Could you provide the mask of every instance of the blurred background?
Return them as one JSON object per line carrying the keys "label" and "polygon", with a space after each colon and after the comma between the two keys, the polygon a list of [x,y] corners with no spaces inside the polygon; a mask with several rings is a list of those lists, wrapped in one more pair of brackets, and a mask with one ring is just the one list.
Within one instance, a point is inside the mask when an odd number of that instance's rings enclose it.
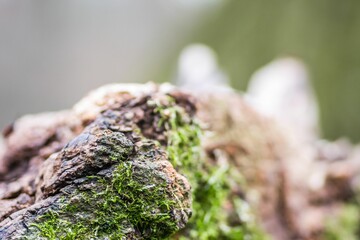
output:
{"label": "blurred background", "polygon": [[218,57],[218,63],[223,73],[229,78],[231,86],[241,91],[245,90],[253,73],[276,58],[286,56],[294,56],[303,61],[308,68],[312,84],[319,102],[322,132],[324,137],[334,139],[345,136],[356,142],[360,140],[360,34],[360,0],[272,0],[195,0],[149,0],[66,0],[60,1],[0,0],[0,129],[26,113],[58,110],[70,107],[90,90],[107,83],[120,82],[167,82],[176,78],[178,58],[183,48],[191,43],[203,43],[212,48]]}

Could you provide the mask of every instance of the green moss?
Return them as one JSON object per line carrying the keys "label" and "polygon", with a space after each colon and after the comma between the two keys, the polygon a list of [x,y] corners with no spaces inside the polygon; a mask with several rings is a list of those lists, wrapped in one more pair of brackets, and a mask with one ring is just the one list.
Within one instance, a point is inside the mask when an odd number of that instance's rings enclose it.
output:
{"label": "green moss", "polygon": [[329,219],[326,223],[324,234],[324,239],[329,240],[344,240],[342,239],[351,240],[355,240],[359,239],[360,214],[359,207],[358,203],[350,203],[343,206],[339,214],[333,218]]}
{"label": "green moss", "polygon": [[194,211],[194,217],[190,224],[192,225],[188,234],[191,239],[217,239],[223,234],[222,227],[226,227],[226,214],[223,214],[224,212],[223,206],[229,193],[228,187],[226,184],[226,177],[225,175],[227,171],[226,167],[216,169],[214,168],[209,169],[208,172],[203,171],[202,174],[197,175],[198,186],[202,186],[194,190],[194,201],[193,205]]}
{"label": "green moss", "polygon": [[237,201],[237,206],[233,201],[230,195],[230,186],[229,167],[225,164],[221,165],[207,161],[201,154],[201,144],[202,131],[198,122],[188,116],[184,109],[175,104],[174,98],[169,97],[167,106],[155,102],[156,107],[154,112],[160,115],[159,126],[163,126],[167,131],[167,144],[166,148],[169,159],[177,170],[188,178],[192,186],[193,204],[193,215],[186,228],[176,235],[174,239],[180,238],[181,239],[238,239],[253,239],[255,240],[266,239],[265,235],[256,225],[255,221],[240,221],[235,225],[231,225],[229,218],[231,214],[224,208],[227,203],[231,203],[237,212],[242,212],[242,206],[247,203]]}
{"label": "green moss", "polygon": [[167,132],[167,139],[166,150],[169,160],[175,168],[188,178],[192,184],[193,189],[197,187],[193,184],[197,183],[194,170],[201,168],[202,162],[200,162],[200,140],[202,132],[201,128],[197,122],[190,118],[188,116],[184,109],[176,105],[173,99],[169,97],[170,106],[163,106],[159,103],[153,112],[160,115],[160,119],[158,123],[159,126],[164,126]]}
{"label": "green moss", "polygon": [[[100,175],[89,177],[79,186],[69,190],[70,195],[60,201],[57,207],[43,215],[32,226],[35,230],[35,238],[40,237],[51,239],[162,239],[169,237],[176,239],[251,239],[256,240],[265,239],[263,234],[256,225],[254,219],[250,220],[243,215],[252,215],[247,203],[238,197],[233,197],[230,190],[232,181],[238,177],[231,178],[232,171],[227,164],[211,163],[202,156],[201,145],[202,130],[198,122],[191,117],[169,96],[167,105],[150,103],[149,107],[154,107],[154,114],[159,116],[157,126],[164,128],[167,137],[166,150],[168,158],[175,168],[189,180],[192,186],[193,214],[185,229],[179,230],[179,221],[176,217],[176,211],[185,211],[182,207],[182,199],[177,199],[168,187],[168,179],[154,170],[153,163],[148,158],[153,158],[159,146],[158,142],[143,138],[141,147],[136,150],[138,154],[130,161],[124,158],[133,147],[123,148],[129,144],[120,144],[119,149],[113,147],[110,149],[106,147],[99,149],[99,155],[106,156],[113,162],[120,162],[111,172],[111,176]],[[105,146],[114,145],[112,140],[105,139]],[[231,220],[235,212],[237,221]],[[171,237],[173,233],[177,234]]]}
{"label": "green moss", "polygon": [[130,162],[121,162],[112,173],[112,178],[108,179],[104,177],[92,177],[87,180],[89,184],[95,185],[92,190],[85,190],[77,189],[71,196],[67,196],[68,201],[59,203],[60,206],[58,210],[49,211],[37,220],[38,223],[32,225],[35,230],[37,236],[49,239],[103,239],[106,237],[109,239],[160,239],[165,238],[179,229],[174,218],[174,210],[180,208],[179,203],[173,200],[172,194],[167,188],[165,179],[161,179],[158,175],[154,174],[151,168]]}

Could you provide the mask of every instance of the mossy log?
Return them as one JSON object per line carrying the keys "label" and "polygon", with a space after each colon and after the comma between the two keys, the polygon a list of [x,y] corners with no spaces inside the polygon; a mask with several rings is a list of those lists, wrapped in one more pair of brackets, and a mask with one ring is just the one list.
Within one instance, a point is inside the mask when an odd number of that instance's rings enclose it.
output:
{"label": "mossy log", "polygon": [[[91,110],[97,110],[96,114],[90,116],[83,112],[75,110],[65,112],[24,117],[18,121],[5,132],[6,146],[1,162],[3,172],[1,186],[0,239],[16,239],[20,238],[35,239],[43,238],[56,239],[88,239],[96,237],[102,239],[162,239],[184,227],[191,215],[191,196],[190,185],[187,179],[176,171],[170,162],[165,150],[167,130],[161,126],[160,118],[154,111],[158,104],[167,104],[167,95],[154,89],[148,93],[142,93],[140,88],[138,94],[123,93],[118,101]],[[192,102],[184,102],[184,113],[191,115],[193,110]],[[89,103],[89,99],[80,104]]]}
{"label": "mossy log", "polygon": [[167,84],[159,85],[150,84],[128,85],[115,84],[98,89],[87,96],[68,111],[25,116],[4,130],[5,144],[0,149],[0,239],[229,239],[323,239],[326,229],[326,219],[333,218],[356,196],[356,181],[360,168],[355,160],[359,155],[357,149],[350,146],[329,155],[329,151],[343,145],[336,143],[328,144],[302,143],[276,123],[259,115],[244,103],[241,96],[235,93],[209,93],[193,94],[185,93]]}

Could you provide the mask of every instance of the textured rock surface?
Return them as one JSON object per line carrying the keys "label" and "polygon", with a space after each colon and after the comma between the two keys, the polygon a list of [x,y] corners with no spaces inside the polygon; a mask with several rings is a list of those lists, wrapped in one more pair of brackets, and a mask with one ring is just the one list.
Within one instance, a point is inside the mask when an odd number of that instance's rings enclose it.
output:
{"label": "textured rock surface", "polygon": [[356,199],[359,186],[359,149],[342,140],[334,143],[317,140],[307,143],[298,140],[295,134],[287,131],[276,122],[260,115],[244,103],[242,97],[234,92],[200,93],[194,97],[165,84],[159,86],[151,84],[127,85],[116,84],[100,88],[88,95],[68,111],[25,116],[4,130],[4,145],[0,147],[0,239],[129,239],[162,239],[168,237],[172,239],[263,239],[327,239],[356,239],[360,216],[348,213],[358,212],[360,204]]}
{"label": "textured rock surface", "polygon": [[[1,206],[0,217],[0,239],[17,239],[25,236],[29,239],[48,238],[64,238],[89,239],[93,237],[102,239],[123,237],[127,239],[154,239],[163,238],[184,227],[191,215],[191,201],[190,186],[186,178],[176,172],[159,141],[166,140],[166,130],[158,128],[154,119],[154,105],[148,104],[149,100],[160,100],[167,95],[151,85],[152,91],[135,95],[125,91],[116,102],[114,98],[102,105],[107,111],[100,110],[91,115],[72,111],[23,117],[5,132],[5,151],[1,160],[3,164],[0,202]],[[89,111],[98,110],[94,105]],[[86,99],[82,102],[91,102]]]}

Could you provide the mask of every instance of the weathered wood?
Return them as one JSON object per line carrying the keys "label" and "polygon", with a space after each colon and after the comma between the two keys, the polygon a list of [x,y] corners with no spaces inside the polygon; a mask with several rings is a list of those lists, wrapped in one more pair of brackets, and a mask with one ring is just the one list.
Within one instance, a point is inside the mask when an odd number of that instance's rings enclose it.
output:
{"label": "weathered wood", "polygon": [[[121,100],[108,102],[94,116],[83,118],[83,112],[70,111],[53,114],[45,114],[23,117],[7,130],[5,136],[5,151],[1,160],[3,168],[2,173],[0,204],[0,239],[15,239],[24,237],[36,239],[40,237],[51,237],[38,226],[42,221],[42,217],[48,218],[49,213],[54,214],[63,221],[67,221],[66,226],[81,221],[98,227],[97,236],[101,238],[121,235],[130,239],[136,238],[165,237],[177,229],[184,227],[191,213],[190,186],[186,178],[177,173],[169,161],[163,149],[156,144],[155,140],[165,140],[166,130],[156,127],[157,122],[152,115],[155,106],[148,105],[148,100],[159,101],[167,95],[153,87],[151,92],[134,96],[128,93]],[[138,185],[144,189],[135,189],[148,209],[136,222],[130,220],[135,216],[124,217],[116,222],[118,226],[111,231],[104,230],[106,223],[98,223],[101,219],[94,208],[99,205],[88,198],[103,202],[103,198],[95,197],[96,193],[107,195],[120,199],[118,204],[125,204],[129,209],[135,200],[125,198],[132,193],[118,193],[114,190],[108,191],[114,184],[130,184],[118,179],[115,175],[127,168],[131,173],[131,177],[123,181],[135,181],[128,188]],[[66,228],[54,231],[58,238],[67,236]],[[72,205],[78,207],[70,218],[67,212]],[[85,215],[93,220],[88,222],[83,219]],[[152,192],[164,196],[151,196]],[[94,233],[84,228],[86,234]],[[146,200],[155,201],[153,206]],[[166,204],[166,208],[155,204]],[[105,199],[103,204],[110,204]],[[120,212],[122,208],[114,208]],[[158,202],[154,197],[160,198]]]}
{"label": "weathered wood", "polygon": [[[67,111],[27,116],[18,120],[4,131],[5,143],[0,155],[0,239],[17,239],[25,236],[31,239],[42,237],[52,239],[68,237],[103,239],[121,237],[128,239],[163,238],[175,233],[174,240],[181,236],[189,239],[226,238],[233,234],[238,237],[253,233],[248,228],[254,224],[275,239],[321,239],[328,217],[335,217],[348,200],[355,196],[359,171],[359,150],[349,144],[341,142],[328,143],[323,141],[304,142],[277,123],[258,114],[245,103],[240,95],[233,93],[215,93],[187,94],[168,85],[117,85],[103,87],[93,92]],[[200,146],[192,146],[195,135],[183,136],[185,128],[198,126],[194,123],[199,121],[203,132]],[[251,206],[254,222],[241,216],[242,207]],[[201,159],[190,151],[199,147],[202,155]],[[246,204],[239,207],[237,199]],[[205,194],[200,201],[198,194]],[[212,208],[212,202],[220,205]],[[242,226],[241,233],[235,232]],[[204,229],[201,223],[207,221]],[[208,230],[206,226],[217,229]],[[171,139],[174,135],[180,139]]]}
{"label": "weathered wood", "polygon": [[[356,201],[356,195],[359,191],[360,157],[359,147],[353,146],[348,142],[341,140],[332,143],[321,139],[305,142],[293,132],[274,121],[258,114],[245,103],[240,95],[233,93],[216,93],[202,94],[200,98],[199,117],[207,123],[212,132],[212,136],[203,140],[205,150],[212,153],[220,150],[226,156],[221,160],[230,163],[230,168],[235,170],[234,175],[238,174],[246,178],[246,184],[241,186],[237,185],[232,185],[232,193],[245,199],[252,205],[263,228],[275,239],[324,239],[323,235],[329,219],[336,219],[346,205],[352,201]],[[232,179],[237,176],[228,176]]]}

